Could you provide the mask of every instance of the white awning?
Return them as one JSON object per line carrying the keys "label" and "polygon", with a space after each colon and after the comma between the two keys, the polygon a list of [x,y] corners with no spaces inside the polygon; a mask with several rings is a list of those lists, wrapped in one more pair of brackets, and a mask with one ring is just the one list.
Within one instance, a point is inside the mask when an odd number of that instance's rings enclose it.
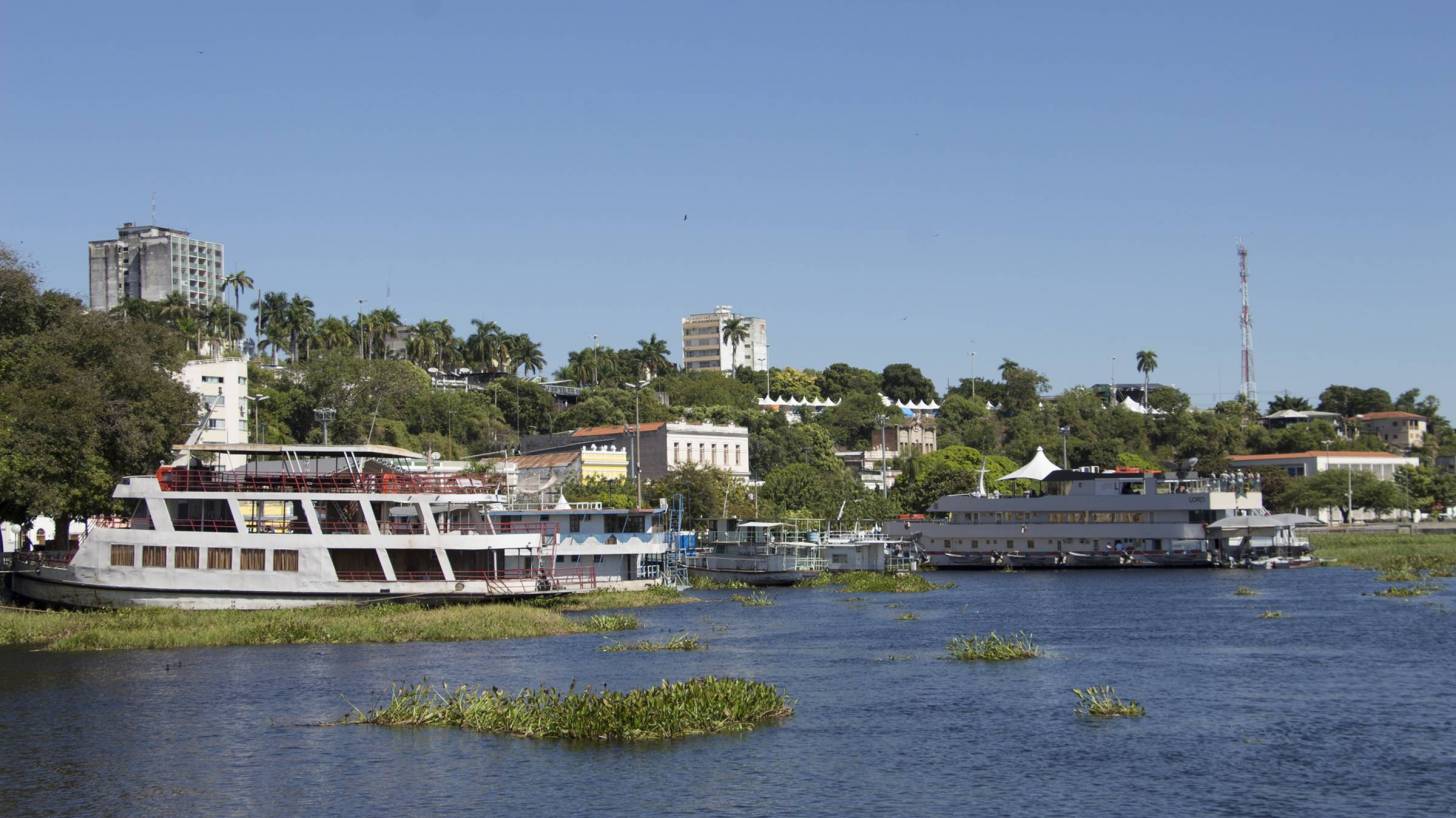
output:
{"label": "white awning", "polygon": [[1320,520],[1304,515],[1289,513],[1285,514],[1247,515],[1223,517],[1207,525],[1208,530],[1223,532],[1237,532],[1271,530],[1298,527],[1324,525]]}
{"label": "white awning", "polygon": [[1001,478],[1000,481],[1017,479],[1044,480],[1051,472],[1059,471],[1061,468],[1047,458],[1042,447],[1038,447],[1032,460],[1015,471]]}
{"label": "white awning", "polygon": [[747,522],[739,523],[737,527],[741,529],[746,528],[769,528],[780,527],[784,524],[775,522],[758,522]]}

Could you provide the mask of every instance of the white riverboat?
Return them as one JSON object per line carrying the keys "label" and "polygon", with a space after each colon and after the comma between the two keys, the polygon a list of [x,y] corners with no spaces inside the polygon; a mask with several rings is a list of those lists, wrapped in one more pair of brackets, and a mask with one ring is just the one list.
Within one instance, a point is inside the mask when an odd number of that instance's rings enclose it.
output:
{"label": "white riverboat", "polygon": [[915,537],[933,566],[946,568],[1040,567],[1103,568],[1143,566],[1168,567],[1206,567],[1232,563],[1230,545],[1236,534],[1213,524],[1228,517],[1266,516],[1256,477],[1237,474],[1201,477],[1122,469],[1111,471],[1060,469],[1039,448],[1031,463],[1001,479],[1034,481],[1038,490],[1003,494],[985,491],[984,480],[976,492],[944,496],[934,503],[928,513],[886,523],[886,532]]}
{"label": "white riverboat", "polygon": [[[281,608],[364,600],[469,601],[586,591],[598,588],[637,588],[656,583],[668,539],[659,529],[661,511],[507,497],[495,476],[487,473],[418,473],[404,464],[424,459],[421,454],[380,445],[198,444],[179,448],[193,460],[188,467],[163,467],[154,474],[123,479],[113,493],[128,512],[119,518],[90,521],[75,551],[16,554],[11,583],[17,595],[42,603],[74,607]],[[249,459],[241,468],[226,470],[201,464],[199,458],[238,454]]]}
{"label": "white riverboat", "polygon": [[782,586],[813,578],[825,569],[824,545],[817,531],[805,531],[792,524],[756,521],[741,522],[733,517],[707,521],[707,529],[697,546],[694,554],[684,559],[688,576],[720,583],[741,583],[753,586]]}

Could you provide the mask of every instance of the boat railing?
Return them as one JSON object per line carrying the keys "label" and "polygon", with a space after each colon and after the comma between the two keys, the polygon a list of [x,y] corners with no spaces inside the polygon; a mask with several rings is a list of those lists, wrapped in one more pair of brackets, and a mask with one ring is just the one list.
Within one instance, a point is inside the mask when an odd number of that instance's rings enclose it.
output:
{"label": "boat railing", "polygon": [[[245,518],[245,528],[248,533],[255,534],[311,534],[308,524],[305,520],[287,519],[263,519]],[[335,533],[325,529],[323,533]]]}
{"label": "boat railing", "polygon": [[35,570],[42,566],[51,567],[60,567],[68,565],[78,552],[78,549],[55,549],[51,550],[13,552],[12,563],[12,570],[17,571]]}
{"label": "boat railing", "polygon": [[245,471],[223,471],[205,468],[163,467],[157,471],[156,477],[163,491],[175,492],[301,493],[435,494],[480,494],[499,493],[504,487],[503,479],[476,474],[451,474],[447,475],[383,472],[318,474],[310,475],[289,473],[263,474]]}
{"label": "boat railing", "polygon": [[149,518],[145,516],[133,517],[127,517],[116,515],[104,515],[90,518],[88,522],[93,526],[114,529],[152,530],[154,528]]}
{"label": "boat railing", "polygon": [[[237,533],[238,529],[237,524],[230,518],[225,519],[217,518],[179,518],[173,520],[173,527],[175,531],[192,532],[206,532]],[[306,525],[303,533],[307,533]]]}

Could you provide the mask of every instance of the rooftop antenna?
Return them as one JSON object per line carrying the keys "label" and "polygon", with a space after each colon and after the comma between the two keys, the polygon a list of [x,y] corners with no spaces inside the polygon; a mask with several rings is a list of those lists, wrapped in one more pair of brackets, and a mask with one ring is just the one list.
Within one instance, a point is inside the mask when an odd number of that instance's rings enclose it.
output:
{"label": "rooftop antenna", "polygon": [[151,193],[150,207],[151,215],[151,224],[155,226],[158,224],[156,210],[156,194],[155,191]]}
{"label": "rooftop antenna", "polygon": [[1237,246],[1237,252],[1239,267],[1241,306],[1240,324],[1241,328],[1241,372],[1242,380],[1240,390],[1241,397],[1252,403],[1257,404],[1257,400],[1253,356],[1253,333],[1248,291],[1247,252],[1245,246],[1240,242]]}

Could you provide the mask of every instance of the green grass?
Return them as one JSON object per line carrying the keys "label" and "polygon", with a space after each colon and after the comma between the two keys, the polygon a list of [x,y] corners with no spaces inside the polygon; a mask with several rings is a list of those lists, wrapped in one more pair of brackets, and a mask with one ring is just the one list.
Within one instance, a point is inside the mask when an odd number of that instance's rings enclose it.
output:
{"label": "green grass", "polygon": [[751,588],[746,582],[736,581],[719,582],[703,576],[689,575],[689,586],[695,589],[712,590],[739,590]]}
{"label": "green grass", "polygon": [[1078,701],[1076,712],[1079,716],[1099,718],[1138,717],[1145,715],[1145,708],[1134,700],[1125,700],[1117,697],[1115,688],[1108,686],[1072,690]]}
{"label": "green grass", "polygon": [[1317,556],[1326,559],[1335,559],[1342,565],[1386,571],[1415,571],[1426,572],[1433,576],[1449,576],[1456,565],[1456,534],[1446,533],[1428,534],[1363,533],[1324,533],[1311,535],[1310,540]]}
{"label": "green grass", "polygon": [[735,594],[731,595],[730,599],[737,602],[746,607],[764,607],[774,605],[774,601],[764,591],[755,591],[750,594]]}
{"label": "green grass", "polygon": [[1246,586],[1239,586],[1233,591],[1233,595],[1238,596],[1249,597],[1256,596],[1258,592],[1253,588]]}
{"label": "green grass", "polygon": [[791,716],[791,703],[771,685],[743,679],[704,677],[623,692],[568,689],[564,694],[553,688],[528,689],[513,695],[497,689],[435,688],[425,684],[395,689],[386,705],[370,712],[356,711],[343,722],[393,726],[450,727],[529,738],[560,739],[600,742],[619,742],[672,739],[705,734],[741,732]]}
{"label": "green grass", "polygon": [[684,594],[676,588],[665,586],[654,586],[643,590],[613,590],[603,589],[582,593],[561,595],[535,600],[531,604],[559,611],[574,612],[641,608],[697,602],[702,600]]}
{"label": "green grass", "polygon": [[919,593],[954,587],[954,583],[934,583],[917,573],[892,574],[866,571],[830,572],[825,571],[813,578],[796,583],[796,587],[815,587],[838,586],[844,593]]}
{"label": "green grass", "polygon": [[694,635],[685,634],[679,634],[664,642],[654,642],[646,640],[634,642],[612,642],[603,646],[598,650],[608,653],[682,651],[695,651],[705,649],[705,645]]}
{"label": "green grass", "polygon": [[916,621],[919,617],[912,612],[906,612],[896,617],[896,621]]}
{"label": "green grass", "polygon": [[985,636],[975,635],[951,638],[947,646],[947,650],[951,657],[963,661],[1005,661],[1035,658],[1042,655],[1042,651],[1027,634],[1020,632],[1009,638],[1003,638],[994,632]]}
{"label": "green grass", "polygon": [[1279,619],[1283,617],[1282,611],[1270,609],[1262,612],[1257,616],[1261,619]]}
{"label": "green grass", "polygon": [[71,651],[295,644],[392,643],[424,641],[473,641],[573,634],[636,628],[636,618],[629,616],[608,622],[597,616],[585,621],[572,619],[559,612],[524,604],[482,604],[427,607],[414,604],[391,603],[365,606],[331,606],[302,609],[255,611],[194,611],[167,609],[130,609],[111,611],[54,611],[0,610],[0,645],[28,646],[53,651]]}
{"label": "green grass", "polygon": [[1376,592],[1375,596],[1403,598],[1425,596],[1440,590],[1440,586],[1434,585],[1416,585],[1414,586],[1391,586]]}
{"label": "green grass", "polygon": [[634,630],[639,627],[639,623],[635,615],[625,614],[597,614],[585,620],[586,629],[592,632],[607,632],[629,630]]}

